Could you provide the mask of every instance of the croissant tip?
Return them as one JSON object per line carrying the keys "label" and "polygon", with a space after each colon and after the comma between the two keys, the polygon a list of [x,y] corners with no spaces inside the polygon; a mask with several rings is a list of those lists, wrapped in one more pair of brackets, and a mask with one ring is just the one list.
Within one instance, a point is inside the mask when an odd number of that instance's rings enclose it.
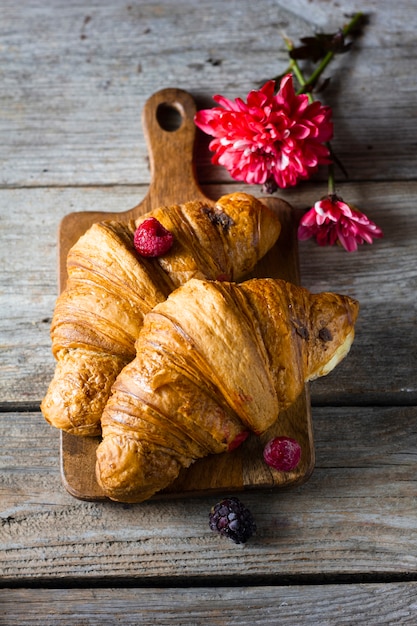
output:
{"label": "croissant tip", "polygon": [[320,377],[323,377],[327,375],[346,357],[350,350],[354,339],[354,330],[355,329],[351,328],[344,340],[337,349],[336,349],[331,358],[318,369],[312,375],[308,380],[312,381]]}

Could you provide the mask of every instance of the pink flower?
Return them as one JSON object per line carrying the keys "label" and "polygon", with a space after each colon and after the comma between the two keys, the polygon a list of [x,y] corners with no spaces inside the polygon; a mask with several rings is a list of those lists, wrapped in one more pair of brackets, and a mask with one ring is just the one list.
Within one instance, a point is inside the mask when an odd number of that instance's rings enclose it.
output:
{"label": "pink flower", "polygon": [[382,230],[366,217],[366,215],[346,203],[336,195],[330,194],[316,203],[301,219],[298,230],[298,238],[303,241],[314,236],[318,244],[322,246],[340,243],[348,252],[357,250],[357,245],[366,242],[371,244],[374,238],[379,238],[383,236]]}
{"label": "pink flower", "polygon": [[211,162],[224,166],[234,179],[252,184],[266,184],[283,188],[294,185],[301,179],[306,179],[315,172],[320,164],[330,163],[328,148],[323,144],[332,138],[333,130],[330,107],[323,106],[319,101],[309,102],[307,95],[295,95],[291,73],[287,74],[281,81],[279,92],[274,96],[275,81],[271,80],[265,83],[260,90],[253,90],[248,94],[246,104],[240,97],[232,101],[218,94],[213,98],[220,106],[198,112],[195,117],[195,125],[214,138],[208,146],[214,153]]}

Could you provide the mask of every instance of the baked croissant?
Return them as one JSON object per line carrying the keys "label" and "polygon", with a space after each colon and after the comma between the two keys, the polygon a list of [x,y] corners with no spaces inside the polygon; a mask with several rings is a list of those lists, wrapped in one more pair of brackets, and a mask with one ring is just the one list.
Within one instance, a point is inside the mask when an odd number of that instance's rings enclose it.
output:
{"label": "baked croissant", "polygon": [[[234,280],[243,277],[274,244],[280,233],[280,221],[274,212],[252,196],[242,193],[234,193],[222,197],[216,204],[197,201],[157,209],[129,223],[106,221],[94,224],[69,251],[67,262],[68,279],[66,287],[57,300],[51,327],[52,351],[57,360],[55,373],[41,406],[44,417],[52,425],[74,434],[95,436],[101,432],[100,419],[113,382],[120,371],[135,355],[135,343],[145,315],[158,303],[164,301],[170,292],[193,277]],[[144,258],[137,254],[132,240],[138,224],[151,215],[174,235],[174,245],[166,255],[156,258]]]}
{"label": "baked croissant", "polygon": [[231,450],[243,440],[249,431],[261,435],[275,422],[280,412],[290,406],[302,392],[305,382],[329,373],[349,351],[354,335],[354,325],[358,311],[358,302],[348,297],[330,293],[312,294],[305,289],[278,279],[252,279],[239,285],[193,279],[170,295],[164,303],[158,305],[145,317],[143,327],[136,343],[136,357],[118,375],[102,417],[103,438],[97,449],[96,479],[110,499],[128,502],[143,501],[170,484],[182,468],[207,455]]}

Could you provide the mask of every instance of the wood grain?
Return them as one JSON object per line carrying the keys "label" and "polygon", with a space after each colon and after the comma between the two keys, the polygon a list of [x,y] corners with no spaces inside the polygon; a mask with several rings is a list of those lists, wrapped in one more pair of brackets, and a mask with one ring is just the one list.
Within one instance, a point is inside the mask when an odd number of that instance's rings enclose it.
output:
{"label": "wood grain", "polygon": [[[417,13],[410,0],[369,0],[365,7],[352,0],[333,2],[322,0],[265,0],[262,4],[241,0],[205,0],[93,1],[87,5],[78,1],[3,0],[0,27],[0,438],[0,571],[3,588],[0,598],[0,621],[8,624],[159,623],[264,623],[372,626],[416,623],[417,538],[416,533],[417,332],[416,317],[417,267],[415,199],[417,195],[416,107]],[[352,353],[333,373],[311,385],[316,465],[309,482],[287,492],[270,489],[245,493],[242,498],[255,514],[259,529],[255,540],[240,548],[210,533],[206,520],[212,497],[149,502],[145,505],[121,507],[109,502],[82,502],[71,497],[62,486],[59,465],[59,433],[47,425],[37,409],[54,369],[48,328],[56,296],[57,229],[62,217],[73,211],[121,212],[137,205],[147,194],[151,179],[146,142],[142,140],[140,113],[151,94],[172,85],[191,92],[199,108],[213,106],[212,95],[242,96],[265,79],[284,70],[288,64],[281,34],[294,38],[336,28],[359,8],[370,14],[364,35],[347,55],[340,55],[326,74],[332,81],[319,97],[334,110],[335,132],[334,147],[350,178],[337,171],[337,191],[361,208],[384,230],[385,238],[350,255],[335,248],[320,248],[311,242],[300,243],[301,283],[315,291],[330,289],[355,296],[362,306]],[[232,182],[221,168],[211,166],[207,137],[197,132],[196,174],[205,195],[212,198],[248,187]],[[313,181],[278,193],[300,213],[326,192],[326,170],[321,169]]]}
{"label": "wood grain", "polygon": [[[0,49],[0,67],[4,68],[0,98],[0,155],[2,185],[11,186],[100,185],[150,183],[146,146],[137,139],[141,136],[140,114],[147,99],[161,88],[176,86],[190,91],[201,106],[213,106],[212,95],[218,92],[230,98],[243,97],[263,81],[286,70],[288,60],[282,34],[297,42],[300,37],[318,32],[331,32],[346,22],[346,15],[362,8],[369,16],[369,24],[352,53],[339,56],[326,74],[332,81],[320,98],[333,107],[336,132],[334,148],[353,180],[413,180],[417,169],[416,132],[413,123],[417,102],[412,84],[416,55],[417,12],[412,10],[409,0],[370,0],[363,6],[352,0],[337,4],[320,1],[297,0],[290,3],[263,0],[261,12],[256,4],[232,0],[225,11],[223,0],[191,0],[130,3],[106,0],[88,7],[74,1],[56,0],[52,3],[24,0],[25,10],[8,0],[2,3],[2,45]],[[201,138],[198,162],[199,179],[208,182],[230,182],[224,168],[210,166],[207,141]]]}
{"label": "wood grain", "polygon": [[59,285],[61,290],[65,287],[66,277],[66,262],[68,251],[81,235],[95,222],[105,219],[116,219],[123,221],[134,219],[160,206],[195,200],[209,201],[198,185],[195,174],[194,153],[196,128],[194,122],[194,116],[197,110],[192,96],[184,90],[168,88],[156,92],[146,101],[142,114],[143,129],[148,149],[151,177],[149,189],[141,202],[133,207],[122,211],[107,213],[90,211],[72,212],[63,218],[60,225],[58,246],[59,260]]}
{"label": "wood grain", "polygon": [[27,626],[31,625],[52,626],[87,623],[91,626],[104,626],[121,622],[127,625],[150,624],[154,623],[160,626],[194,625],[199,624],[230,626],[252,626],[257,623],[287,626],[336,626],[340,624],[376,626],[415,625],[417,582],[389,584],[311,585],[307,586],[291,585],[280,587],[271,586],[226,588],[222,587],[181,589],[71,589],[10,589],[0,591],[0,601],[3,614],[9,626]]}
{"label": "wood grain", "polygon": [[[67,253],[69,249],[91,224],[102,219],[117,219],[121,221],[135,218],[160,206],[199,199],[210,202],[199,187],[195,176],[194,157],[195,129],[194,118],[196,107],[192,96],[183,90],[166,89],[156,93],[146,102],[143,113],[143,125],[149,151],[152,177],[148,192],[142,201],[130,210],[111,214],[99,212],[73,212],[64,217],[60,224],[59,237],[59,283],[61,291],[65,286]],[[281,414],[277,423],[260,438],[252,437],[231,454],[224,454],[202,459],[183,472],[173,484],[155,497],[161,497],[165,495],[181,497],[205,493],[220,493],[226,489],[236,490],[259,487],[281,487],[295,486],[307,480],[314,468],[314,449],[308,388],[306,388],[294,405]],[[61,432],[61,466],[64,485],[71,495],[86,500],[103,499],[104,495],[95,478],[96,451],[100,438],[82,438]],[[252,275],[283,278],[299,284],[298,253],[295,222],[292,207],[278,198],[270,198],[264,202],[279,215],[282,226],[280,241],[264,258]],[[285,435],[296,439],[303,448],[302,458],[296,469],[291,472],[276,472],[264,464],[262,454],[263,446],[271,437]]]}
{"label": "wood grain", "polygon": [[244,546],[238,546],[210,531],[208,525],[208,513],[217,496],[153,501],[137,505],[122,505],[110,502],[83,502],[70,497],[61,484],[59,465],[59,436],[55,429],[46,425],[40,413],[3,413],[0,419],[0,468],[1,523],[0,536],[0,574],[3,584],[69,584],[74,580],[93,587],[98,581],[119,585],[128,580],[133,584],[182,586],[197,582],[233,586],[240,580],[286,584],[292,579],[330,582],[333,577],[349,577],[353,580],[391,580],[397,577],[414,575],[417,570],[417,530],[415,522],[415,487],[417,479],[417,407],[315,407],[313,411],[316,464],[312,476],[304,485],[287,491],[271,489],[244,492],[240,497],[253,513],[258,527],[256,536]]}
{"label": "wood grain", "polygon": [[[349,183],[338,186],[338,192],[361,208],[384,229],[385,237],[370,246],[363,246],[355,254],[348,254],[338,248],[321,248],[312,242],[299,242],[300,282],[314,292],[329,290],[350,295],[358,299],[361,305],[355,341],[349,356],[328,376],[311,384],[312,403],[380,404],[417,403],[417,335],[415,295],[417,291],[417,252],[414,234],[417,230],[417,214],[414,203],[417,192],[417,182]],[[3,242],[0,248],[0,334],[2,338],[0,365],[0,408],[22,403],[38,406],[47,389],[55,364],[51,352],[49,328],[57,291],[57,229],[62,218],[72,211],[125,211],[146,196],[149,186],[117,187],[79,187],[36,189],[0,189],[0,210]],[[279,196],[290,203],[300,213],[323,194],[323,186],[311,183],[290,191],[281,192]],[[204,194],[212,199],[237,190],[254,192],[248,185],[207,185],[203,187]],[[27,227],[30,223],[30,246]]]}

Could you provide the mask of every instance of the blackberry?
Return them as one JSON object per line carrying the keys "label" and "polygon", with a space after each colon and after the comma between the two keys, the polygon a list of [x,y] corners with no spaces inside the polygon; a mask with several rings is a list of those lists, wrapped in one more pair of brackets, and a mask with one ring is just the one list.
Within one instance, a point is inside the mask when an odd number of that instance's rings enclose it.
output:
{"label": "blackberry", "polygon": [[238,498],[230,497],[222,500],[212,507],[209,516],[209,525],[211,529],[231,539],[237,544],[245,543],[256,531],[256,525],[251,513]]}

